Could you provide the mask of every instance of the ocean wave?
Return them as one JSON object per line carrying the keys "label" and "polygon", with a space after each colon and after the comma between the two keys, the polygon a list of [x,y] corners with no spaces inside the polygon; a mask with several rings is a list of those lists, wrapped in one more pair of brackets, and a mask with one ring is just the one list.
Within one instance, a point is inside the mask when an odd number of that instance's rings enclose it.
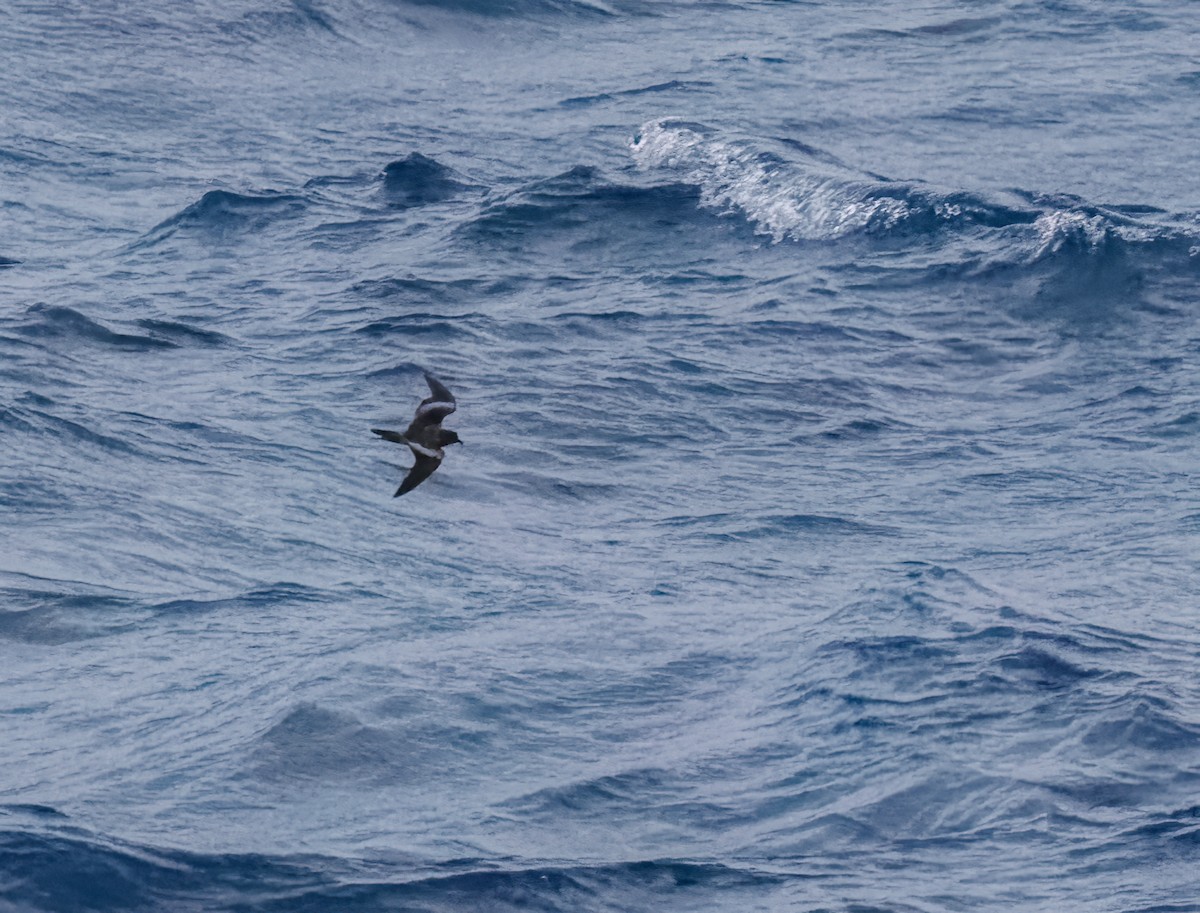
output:
{"label": "ocean wave", "polygon": [[596,17],[611,17],[619,14],[623,7],[629,6],[640,10],[641,5],[626,4],[619,0],[536,0],[403,0],[407,5],[439,9],[454,13],[460,13],[492,18],[531,18],[547,16]]}
{"label": "ocean wave", "polygon": [[232,344],[233,340],[223,333],[202,329],[180,321],[146,318],[136,320],[137,325],[150,333],[152,338],[180,345],[221,346]]}
{"label": "ocean wave", "polygon": [[[63,306],[50,306],[38,304],[29,308],[26,312],[29,321],[15,328],[16,332],[25,337],[38,340],[70,340],[93,343],[125,350],[144,351],[176,348],[179,344],[166,336],[171,335],[179,336],[179,332],[148,335],[122,333],[111,330],[100,323],[69,307]],[[155,329],[152,321],[148,329]]]}
{"label": "ocean wave", "polygon": [[139,614],[137,601],[123,596],[78,593],[7,586],[0,589],[5,607],[0,613],[0,639],[29,644],[52,645],[75,643],[122,632],[128,629]]}
{"label": "ocean wave", "polygon": [[145,845],[101,835],[73,825],[68,817],[51,807],[14,804],[0,807],[0,880],[5,886],[5,903],[25,913],[65,913],[82,910],[104,913],[134,909],[306,911],[371,911],[397,909],[452,913],[467,909],[556,913],[601,913],[618,909],[715,910],[714,892],[726,906],[734,897],[749,905],[768,900],[789,877],[723,863],[677,859],[656,859],[570,864],[515,860],[487,863],[468,858],[429,862],[393,854],[387,858],[350,860],[311,855],[281,856],[245,853],[201,853]]}
{"label": "ocean wave", "polygon": [[[397,316],[371,321],[356,328],[354,332],[373,337],[423,337],[450,343],[459,343],[467,339],[477,338],[480,334],[474,325],[479,319],[479,315],[468,315],[453,317],[431,313],[406,313]],[[370,376],[389,376],[394,368],[389,368],[382,372],[375,372]]]}
{"label": "ocean wave", "polygon": [[383,195],[392,208],[409,208],[443,201],[472,186],[453,169],[417,152],[413,152],[403,159],[397,160],[386,165],[381,176]]}
{"label": "ocean wave", "polygon": [[1041,647],[1023,645],[1020,649],[1000,657],[995,663],[1003,673],[1013,679],[1022,680],[1041,688],[1062,688],[1071,687],[1087,679],[1096,677],[1101,674],[1100,670],[1072,663],[1056,653]]}
{"label": "ocean wave", "polygon": [[287,6],[281,9],[268,9],[248,11],[235,21],[218,23],[218,27],[221,32],[236,38],[257,41],[276,41],[282,35],[307,31],[322,32],[341,37],[334,19],[311,0],[292,0]]}
{"label": "ocean wave", "polygon": [[986,33],[1004,21],[998,17],[963,17],[906,28],[868,28],[845,34],[843,38],[873,41],[879,39],[931,39],[935,40],[952,39],[982,40],[979,33]]}
{"label": "ocean wave", "polygon": [[675,797],[678,787],[669,772],[659,768],[644,768],[613,774],[608,774],[542,789],[503,802],[500,807],[511,812],[539,814],[551,818],[567,813],[591,812],[601,815],[610,813],[616,808],[635,810],[643,809],[651,800],[656,806]]}
{"label": "ocean wave", "polygon": [[96,447],[114,454],[129,456],[136,455],[149,456],[142,449],[123,439],[97,431],[77,421],[63,417],[45,409],[26,406],[6,410],[5,421],[12,427],[31,430],[57,440],[60,445],[75,448],[82,444]]}
{"label": "ocean wave", "polygon": [[[1200,804],[1174,809],[1168,812],[1154,812],[1151,816],[1153,820],[1136,828],[1127,837],[1140,840],[1146,838],[1175,845],[1182,851],[1193,852],[1200,847]],[[1177,909],[1189,913],[1200,908],[1199,903],[1191,907],[1172,905],[1168,910],[1164,907],[1164,913],[1174,913]]]}
{"label": "ocean wave", "polygon": [[[223,612],[241,614],[257,613],[282,605],[291,606],[324,601],[329,598],[327,592],[288,582],[250,589],[234,595],[157,600],[114,592],[95,591],[94,586],[83,590],[68,582],[30,578],[25,585],[0,586],[3,607],[0,611],[0,639],[39,644],[62,644],[127,632],[136,623],[151,617],[173,618]],[[0,504],[5,504],[7,486],[0,482]],[[28,491],[21,491],[27,514],[33,506],[27,499]]]}
{"label": "ocean wave", "polygon": [[307,201],[301,196],[285,193],[248,194],[224,190],[213,190],[205,193],[197,200],[156,225],[131,247],[152,246],[178,233],[202,238],[212,241],[221,241],[264,230],[276,222],[295,218],[307,208]]}
{"label": "ocean wave", "polygon": [[19,827],[14,823],[0,818],[0,881],[4,882],[6,902],[17,904],[14,909],[55,913],[141,909],[233,909],[248,899],[283,898],[294,892],[314,889],[330,881],[319,871],[302,863],[255,856],[209,855],[151,848],[98,836],[75,827]]}
{"label": "ocean wave", "polygon": [[618,99],[631,98],[651,94],[686,91],[711,87],[711,83],[703,80],[686,82],[677,80],[671,80],[666,82],[653,84],[643,87],[572,97],[562,100],[559,104],[564,107],[584,107],[612,101]]}
{"label": "ocean wave", "polygon": [[724,214],[739,213],[775,241],[830,241],[857,235],[886,235],[927,233],[944,227],[966,224],[1000,226],[1032,222],[1037,215],[987,202],[965,193],[944,194],[910,183],[887,181],[876,176],[856,175],[824,154],[798,143],[789,146],[802,152],[800,159],[791,159],[750,142],[724,138],[711,128],[692,122],[662,120],[645,123],[629,144],[635,162],[642,171],[667,170],[700,189],[700,205]]}
{"label": "ocean wave", "polygon": [[1038,262],[1063,257],[1080,257],[1095,260],[1109,260],[1128,254],[1144,254],[1144,259],[1156,258],[1160,263],[1192,270],[1200,269],[1200,263],[1195,246],[1200,239],[1200,233],[1169,214],[1150,207],[1116,207],[1096,206],[1076,197],[1057,195],[1026,194],[1038,215],[1032,226],[1033,236],[1029,261]]}
{"label": "ocean wave", "polygon": [[1148,754],[1177,754],[1192,758],[1200,748],[1200,724],[1177,718],[1178,714],[1167,701],[1140,690],[1131,690],[1095,717],[1082,740],[1083,744],[1098,755],[1125,755],[1139,765],[1147,763]]}
{"label": "ocean wave", "polygon": [[349,288],[350,292],[367,298],[390,302],[430,304],[444,307],[460,302],[465,298],[485,298],[509,290],[510,281],[503,279],[473,279],[439,280],[408,276],[360,280]]}
{"label": "ocean wave", "polygon": [[751,516],[725,513],[705,516],[668,518],[658,522],[671,528],[698,529],[703,537],[725,541],[739,541],[778,537],[792,538],[805,536],[818,537],[859,536],[894,536],[899,530],[834,516],[805,514],[782,514],[763,516]]}
{"label": "ocean wave", "polygon": [[324,592],[313,588],[289,582],[279,582],[272,586],[258,587],[233,596],[225,596],[206,599],[175,599],[153,604],[148,607],[157,614],[171,615],[201,613],[219,611],[256,612],[275,606],[319,602],[327,598]]}
{"label": "ocean wave", "polygon": [[[644,173],[663,173],[699,189],[699,206],[725,216],[740,217],[774,242],[836,242],[857,237],[904,243],[942,235],[944,249],[935,265],[867,265],[864,271],[881,273],[881,282],[917,284],[939,279],[994,278],[1013,270],[1036,281],[1036,293],[1041,299],[1126,296],[1137,288],[1144,269],[1160,269],[1190,276],[1200,269],[1200,235],[1189,221],[1147,206],[1100,207],[1074,197],[1013,191],[1014,204],[998,203],[964,191],[944,191],[913,182],[901,182],[853,169],[820,150],[794,140],[767,141],[732,138],[702,123],[669,119],[646,122],[629,143],[634,163]],[[967,240],[988,233],[990,253],[982,256]]]}
{"label": "ocean wave", "polygon": [[520,245],[527,239],[544,236],[572,244],[585,244],[595,238],[638,242],[648,235],[656,237],[674,225],[694,223],[700,196],[694,187],[683,183],[649,186],[619,183],[607,179],[598,168],[577,166],[553,177],[534,182],[487,205],[480,214],[456,230],[461,236],[471,240]]}
{"label": "ocean wave", "polygon": [[440,730],[423,739],[410,728],[392,730],[363,723],[351,714],[312,704],[303,704],[292,709],[261,736],[258,746],[251,754],[252,776],[257,780],[292,784],[307,780],[350,780],[377,785],[400,781],[445,759],[444,738],[450,734]]}

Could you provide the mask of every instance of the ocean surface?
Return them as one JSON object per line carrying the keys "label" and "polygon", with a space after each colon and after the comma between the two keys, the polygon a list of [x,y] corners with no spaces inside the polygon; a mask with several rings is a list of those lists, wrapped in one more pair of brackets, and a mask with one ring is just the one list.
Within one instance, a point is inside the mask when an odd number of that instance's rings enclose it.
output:
{"label": "ocean surface", "polygon": [[[1200,9],[1189,0],[904,3],[626,0],[206,0],[186,3],[2,0],[0,51],[0,913],[147,911],[390,911],[420,913],[1200,911]],[[412,457],[369,429],[405,427],[426,390],[424,369],[454,390],[462,445],[412,494],[392,496]]]}

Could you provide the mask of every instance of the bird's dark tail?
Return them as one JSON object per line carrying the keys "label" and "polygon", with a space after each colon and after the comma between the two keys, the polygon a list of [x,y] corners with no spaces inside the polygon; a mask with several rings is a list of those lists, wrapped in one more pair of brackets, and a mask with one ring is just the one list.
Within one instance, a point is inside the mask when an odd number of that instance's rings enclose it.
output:
{"label": "bird's dark tail", "polygon": [[401,444],[408,444],[407,440],[403,435],[398,432],[382,429],[371,429],[372,432],[389,441]]}

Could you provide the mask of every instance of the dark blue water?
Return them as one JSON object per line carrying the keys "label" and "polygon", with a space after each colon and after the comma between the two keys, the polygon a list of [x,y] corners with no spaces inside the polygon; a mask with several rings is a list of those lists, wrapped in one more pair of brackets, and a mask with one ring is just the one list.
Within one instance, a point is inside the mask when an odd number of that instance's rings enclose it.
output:
{"label": "dark blue water", "polygon": [[[0,911],[1055,911],[1200,911],[1200,168],[1200,20],[1187,0],[1129,3],[571,2],[567,0],[206,0],[192,4],[15,2],[0,13]],[[465,441],[417,491],[392,499],[411,457],[368,429],[405,426],[425,391],[422,368],[444,379],[460,403],[448,423]]]}

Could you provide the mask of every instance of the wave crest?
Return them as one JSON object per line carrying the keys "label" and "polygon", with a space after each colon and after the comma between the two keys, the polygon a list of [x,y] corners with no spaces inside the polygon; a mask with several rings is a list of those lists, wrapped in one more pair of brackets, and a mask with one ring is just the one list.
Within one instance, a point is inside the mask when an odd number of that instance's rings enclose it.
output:
{"label": "wave crest", "polygon": [[629,143],[635,165],[642,171],[666,171],[671,181],[699,189],[699,207],[742,218],[757,232],[776,242],[836,242],[857,237],[912,244],[936,238],[940,252],[935,262],[891,257],[856,259],[856,268],[888,287],[933,281],[983,278],[1009,283],[1031,282],[1030,297],[1072,310],[1079,301],[1088,305],[1087,320],[1095,321],[1098,307],[1143,296],[1147,275],[1191,284],[1200,265],[1200,240],[1193,217],[1173,215],[1153,207],[1096,205],[1070,195],[1044,195],[1018,189],[1006,191],[999,202],[964,191],[944,191],[916,182],[901,182],[853,169],[827,153],[796,140],[734,139],[702,123],[669,119],[646,122]]}
{"label": "wave crest", "polygon": [[301,196],[279,193],[243,194],[225,190],[212,190],[154,227],[135,247],[153,245],[170,237],[178,232],[218,240],[262,230],[279,220],[295,217],[306,208],[306,202]]}
{"label": "wave crest", "polygon": [[446,200],[468,186],[453,169],[416,151],[403,158],[390,163],[385,167],[382,177],[383,191],[390,205],[395,208],[408,208]]}
{"label": "wave crest", "polygon": [[946,195],[910,183],[892,182],[865,175],[858,175],[817,150],[803,146],[804,158],[794,162],[745,142],[721,138],[702,124],[664,120],[645,123],[629,145],[636,165],[643,170],[663,168],[682,173],[686,182],[700,187],[702,205],[726,213],[741,213],[763,233],[778,241],[830,241],[858,234],[884,234],[926,232],[958,223],[1001,225],[1032,222],[1036,215],[992,204],[963,193]]}

